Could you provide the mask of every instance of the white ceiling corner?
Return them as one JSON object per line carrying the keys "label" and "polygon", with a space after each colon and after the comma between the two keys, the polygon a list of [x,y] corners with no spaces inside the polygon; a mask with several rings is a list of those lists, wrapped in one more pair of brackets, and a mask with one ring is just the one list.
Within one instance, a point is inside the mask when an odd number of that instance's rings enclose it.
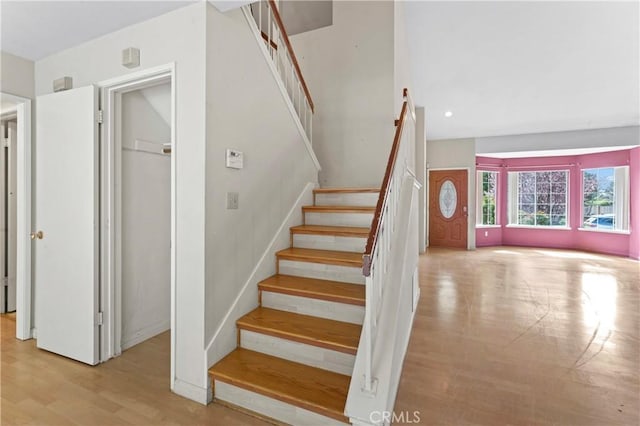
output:
{"label": "white ceiling corner", "polygon": [[[640,121],[640,89],[639,2],[458,2],[410,1],[404,3],[407,33],[412,64],[413,94],[417,104],[425,107],[428,139],[441,139],[522,134],[639,125]],[[453,111],[453,117],[445,119],[444,112]]]}
{"label": "white ceiling corner", "polygon": [[107,1],[13,1],[1,0],[0,5],[0,30],[1,50],[33,61],[41,59],[52,54],[101,36],[194,3],[192,0]]}

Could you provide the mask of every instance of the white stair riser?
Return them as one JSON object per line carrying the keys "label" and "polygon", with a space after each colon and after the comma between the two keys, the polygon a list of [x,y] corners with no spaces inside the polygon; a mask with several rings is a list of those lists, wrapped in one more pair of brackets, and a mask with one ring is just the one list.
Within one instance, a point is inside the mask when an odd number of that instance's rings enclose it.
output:
{"label": "white stair riser", "polygon": [[376,207],[379,196],[379,193],[328,193],[324,194],[315,194],[315,201],[316,205],[333,205],[356,206],[365,206]]}
{"label": "white stair riser", "polygon": [[308,225],[342,226],[365,227],[370,227],[373,219],[373,213],[328,213],[306,212],[305,217],[305,223]]}
{"label": "white stair riser", "polygon": [[273,292],[266,291],[262,291],[262,305],[263,307],[312,316],[361,325],[364,320],[364,306],[336,302]]}
{"label": "white stair riser", "polygon": [[353,355],[315,346],[297,342],[260,333],[246,330],[241,330],[241,347],[247,349],[267,354],[291,361],[334,372],[350,376],[352,374],[355,361],[355,356]]}
{"label": "white stair riser", "polygon": [[302,234],[293,234],[293,246],[299,248],[346,251],[357,252],[364,252],[366,245],[367,238],[324,235]]}
{"label": "white stair riser", "polygon": [[303,262],[291,260],[279,260],[279,273],[283,275],[288,275],[328,280],[350,283],[361,284],[365,284],[365,278],[362,273],[362,268],[337,265],[331,265],[308,262]]}
{"label": "white stair riser", "polygon": [[333,419],[287,403],[232,385],[215,380],[214,384],[215,394],[215,398],[220,400],[262,415],[288,424],[304,426],[315,426],[319,425],[336,426],[344,426],[345,424]]}

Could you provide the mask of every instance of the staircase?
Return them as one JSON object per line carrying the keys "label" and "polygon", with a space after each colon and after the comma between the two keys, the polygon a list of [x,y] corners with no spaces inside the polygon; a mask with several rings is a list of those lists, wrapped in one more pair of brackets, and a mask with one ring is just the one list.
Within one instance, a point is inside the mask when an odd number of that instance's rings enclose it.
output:
{"label": "staircase", "polygon": [[344,411],[364,318],[365,292],[365,279],[362,273],[363,255],[380,189],[315,189],[314,205],[303,207],[304,224],[290,228],[291,247],[276,253],[276,275],[259,283],[259,307],[237,321],[238,347],[209,370],[212,381],[215,401],[280,422],[299,425],[340,424],[349,423]]}

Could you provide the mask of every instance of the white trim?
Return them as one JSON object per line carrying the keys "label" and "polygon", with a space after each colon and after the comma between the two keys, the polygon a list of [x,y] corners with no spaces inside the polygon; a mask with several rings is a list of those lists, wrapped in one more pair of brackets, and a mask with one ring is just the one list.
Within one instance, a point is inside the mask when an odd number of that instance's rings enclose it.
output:
{"label": "white trim", "polygon": [[131,338],[129,340],[121,341],[121,347],[123,351],[138,344],[144,341],[168,330],[170,330],[170,320],[167,320],[160,323],[152,325],[153,326],[146,327],[139,331]]}
{"label": "white trim", "polygon": [[17,245],[16,260],[17,264],[16,275],[16,339],[25,340],[34,337],[31,321],[32,313],[32,243],[30,236],[32,225],[32,146],[31,99],[2,92],[0,96],[5,100],[16,102],[16,106],[3,111],[3,113],[16,111],[17,120],[17,196],[16,200],[17,216]]}
{"label": "white trim", "polygon": [[[572,169],[562,168],[565,165],[555,165],[552,167],[558,167],[550,170],[530,169],[532,170],[519,170],[515,171],[507,170],[507,197],[508,215],[506,227],[521,228],[544,229],[550,229],[571,230],[571,213],[572,208],[571,199],[572,182],[571,184],[572,173]],[[543,173],[546,172],[566,172],[565,183],[566,192],[565,195],[565,205],[566,209],[565,214],[567,224],[563,226],[543,225],[526,225],[518,224],[518,199],[519,195],[518,188],[518,184],[519,174],[524,173],[532,173],[536,174],[536,183],[538,173]],[[552,214],[549,212],[549,219],[551,219]],[[535,205],[537,206],[537,200]]]}
{"label": "white trim", "polygon": [[579,230],[577,231],[592,232],[610,234],[615,234],[630,235],[632,231],[626,230],[618,230],[600,229],[596,228],[592,229],[590,228],[576,228]]}
{"label": "white trim", "polygon": [[[289,227],[294,225],[292,223],[295,214],[301,215],[301,207],[312,195],[312,191],[318,184],[309,181],[301,192],[265,250],[246,281],[220,323],[212,338],[207,345],[205,350],[206,354],[205,359],[206,364],[204,369],[206,370],[217,361],[214,349],[218,339],[223,337],[222,330],[230,325],[235,327],[236,317],[231,317],[239,305],[240,301],[247,291],[250,285],[256,285],[258,279],[256,276],[266,262],[273,262],[274,256],[276,251],[286,247],[276,247],[277,243],[285,235],[288,244]],[[258,300],[254,301],[257,307]],[[246,314],[246,312],[240,314]]]}
{"label": "white trim", "polygon": [[[194,386],[185,383],[180,393],[175,389],[179,382],[175,378],[176,350],[176,246],[177,237],[176,216],[176,162],[178,151],[176,139],[176,66],[173,62],[168,64],[139,71],[98,83],[101,90],[101,103],[104,113],[104,120],[102,128],[103,158],[101,182],[102,194],[102,217],[112,219],[101,222],[102,247],[102,259],[103,265],[101,273],[103,285],[102,290],[102,308],[104,315],[101,361],[105,361],[110,358],[119,354],[121,350],[120,332],[121,316],[121,285],[117,260],[120,255],[118,228],[120,221],[119,213],[116,211],[115,202],[120,196],[115,178],[120,175],[119,164],[120,131],[116,127],[122,120],[114,120],[115,110],[115,97],[128,92],[166,81],[171,83],[171,142],[172,146],[171,163],[171,314],[170,322],[171,336],[171,360],[170,387],[174,392],[184,395],[190,395],[194,392],[185,385]],[[206,388],[204,400],[196,395],[192,399],[206,402]]]}
{"label": "white trim", "polygon": [[177,379],[173,381],[171,387],[173,392],[188,399],[192,400],[204,405],[207,405],[209,399],[209,392],[208,388],[203,388]]}
{"label": "white trim", "polygon": [[571,227],[555,226],[548,226],[542,225],[538,226],[532,225],[523,225],[513,224],[509,224],[505,226],[508,228],[536,229],[539,230],[552,230],[571,231],[572,229]]}
{"label": "white trim", "polygon": [[289,111],[297,127],[313,163],[318,171],[322,169],[313,149],[310,141],[302,124],[299,116],[291,99],[288,94],[287,90],[283,83],[279,73],[274,64],[263,40],[259,34],[260,32],[250,11],[248,6],[243,6],[241,9],[251,29],[251,32],[256,40],[269,68],[272,73]]}
{"label": "white trim", "polygon": [[[614,169],[614,205],[616,208],[614,215],[617,224],[622,222],[624,226],[620,228],[611,230],[594,229],[581,227],[577,230],[615,233],[624,234],[630,234],[630,170],[630,165],[620,165],[618,166],[608,166],[600,167],[580,168],[579,180],[580,196],[580,213],[583,219],[585,215],[584,208],[584,175],[585,171],[589,170],[610,169]],[[617,184],[621,176],[622,178],[622,184]]]}
{"label": "white trim", "polygon": [[476,224],[476,228],[478,229],[495,228],[500,228],[503,226],[500,224],[488,225],[484,225]]}

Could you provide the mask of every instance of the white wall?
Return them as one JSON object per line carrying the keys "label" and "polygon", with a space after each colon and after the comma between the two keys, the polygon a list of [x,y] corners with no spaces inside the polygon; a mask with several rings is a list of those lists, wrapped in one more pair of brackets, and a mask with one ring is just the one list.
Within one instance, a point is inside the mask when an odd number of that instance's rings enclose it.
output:
{"label": "white wall", "polygon": [[[122,225],[121,237],[122,241],[121,269],[122,277],[122,323],[121,346],[126,349],[170,328],[170,233],[171,171],[170,156],[136,150],[136,140],[158,143],[158,152],[162,151],[162,144],[171,142],[171,128],[147,100],[140,90],[122,95],[122,175],[121,179],[122,197],[121,211]],[[171,110],[171,95],[169,83],[152,87],[156,100]]]}
{"label": "white wall", "polygon": [[316,108],[313,125],[313,146],[322,168],[320,182],[322,186],[380,186],[393,139],[395,112],[402,100],[400,93],[394,93],[394,3],[390,1],[335,1],[333,5],[333,25],[290,37]]}
{"label": "white wall", "polygon": [[[475,139],[458,139],[456,140],[428,140],[426,145],[427,167],[427,189],[428,187],[428,173],[429,169],[448,168],[452,169],[457,168],[468,168],[469,177],[468,186],[468,249],[475,249],[475,215],[476,203],[475,198],[476,172],[475,158],[476,154]],[[428,204],[428,192],[427,195],[427,212],[429,207]],[[428,230],[427,232],[427,242],[428,240]]]}
{"label": "white wall", "polygon": [[27,98],[33,99],[35,94],[34,85],[34,62],[11,54],[6,52],[0,52],[0,91],[11,94]]}
{"label": "white wall", "polygon": [[640,144],[640,126],[631,126],[627,127],[620,127],[574,131],[556,132],[476,138],[476,149],[478,154],[513,152],[521,152],[549,150],[607,147],[636,145]]}
{"label": "white wall", "polygon": [[408,42],[405,23],[405,8],[403,0],[394,0],[394,59],[394,88],[393,93],[396,116],[399,115],[402,103],[402,92],[404,88],[408,88],[411,96],[414,85],[413,85],[410,65],[410,58]]}
{"label": "white wall", "polygon": [[[205,102],[205,69],[206,4],[198,3],[107,35],[40,60],[35,65],[36,94],[40,95],[52,92],[51,81],[62,76],[72,76],[76,88],[148,68],[174,62],[176,66],[176,147],[177,240],[175,336],[176,340],[176,363],[174,391],[202,402],[206,400],[207,380],[204,353],[205,239]],[[141,50],[141,67],[131,70],[121,66],[121,51],[131,45]]]}
{"label": "white wall", "polygon": [[[317,182],[317,172],[257,42],[240,10],[228,12],[223,15],[209,5],[207,12],[207,100],[206,116],[207,148],[206,154],[207,174],[206,209],[207,220],[206,233],[206,337],[205,342],[209,342],[238,295],[300,194],[309,182]],[[225,151],[229,147],[244,152],[244,168],[240,170],[225,168]],[[237,345],[234,332],[213,351],[223,356]],[[226,210],[226,192],[239,192],[239,210]],[[269,266],[256,276],[257,281],[275,273],[275,256],[267,262]],[[257,305],[257,293],[253,292],[253,306]]]}

